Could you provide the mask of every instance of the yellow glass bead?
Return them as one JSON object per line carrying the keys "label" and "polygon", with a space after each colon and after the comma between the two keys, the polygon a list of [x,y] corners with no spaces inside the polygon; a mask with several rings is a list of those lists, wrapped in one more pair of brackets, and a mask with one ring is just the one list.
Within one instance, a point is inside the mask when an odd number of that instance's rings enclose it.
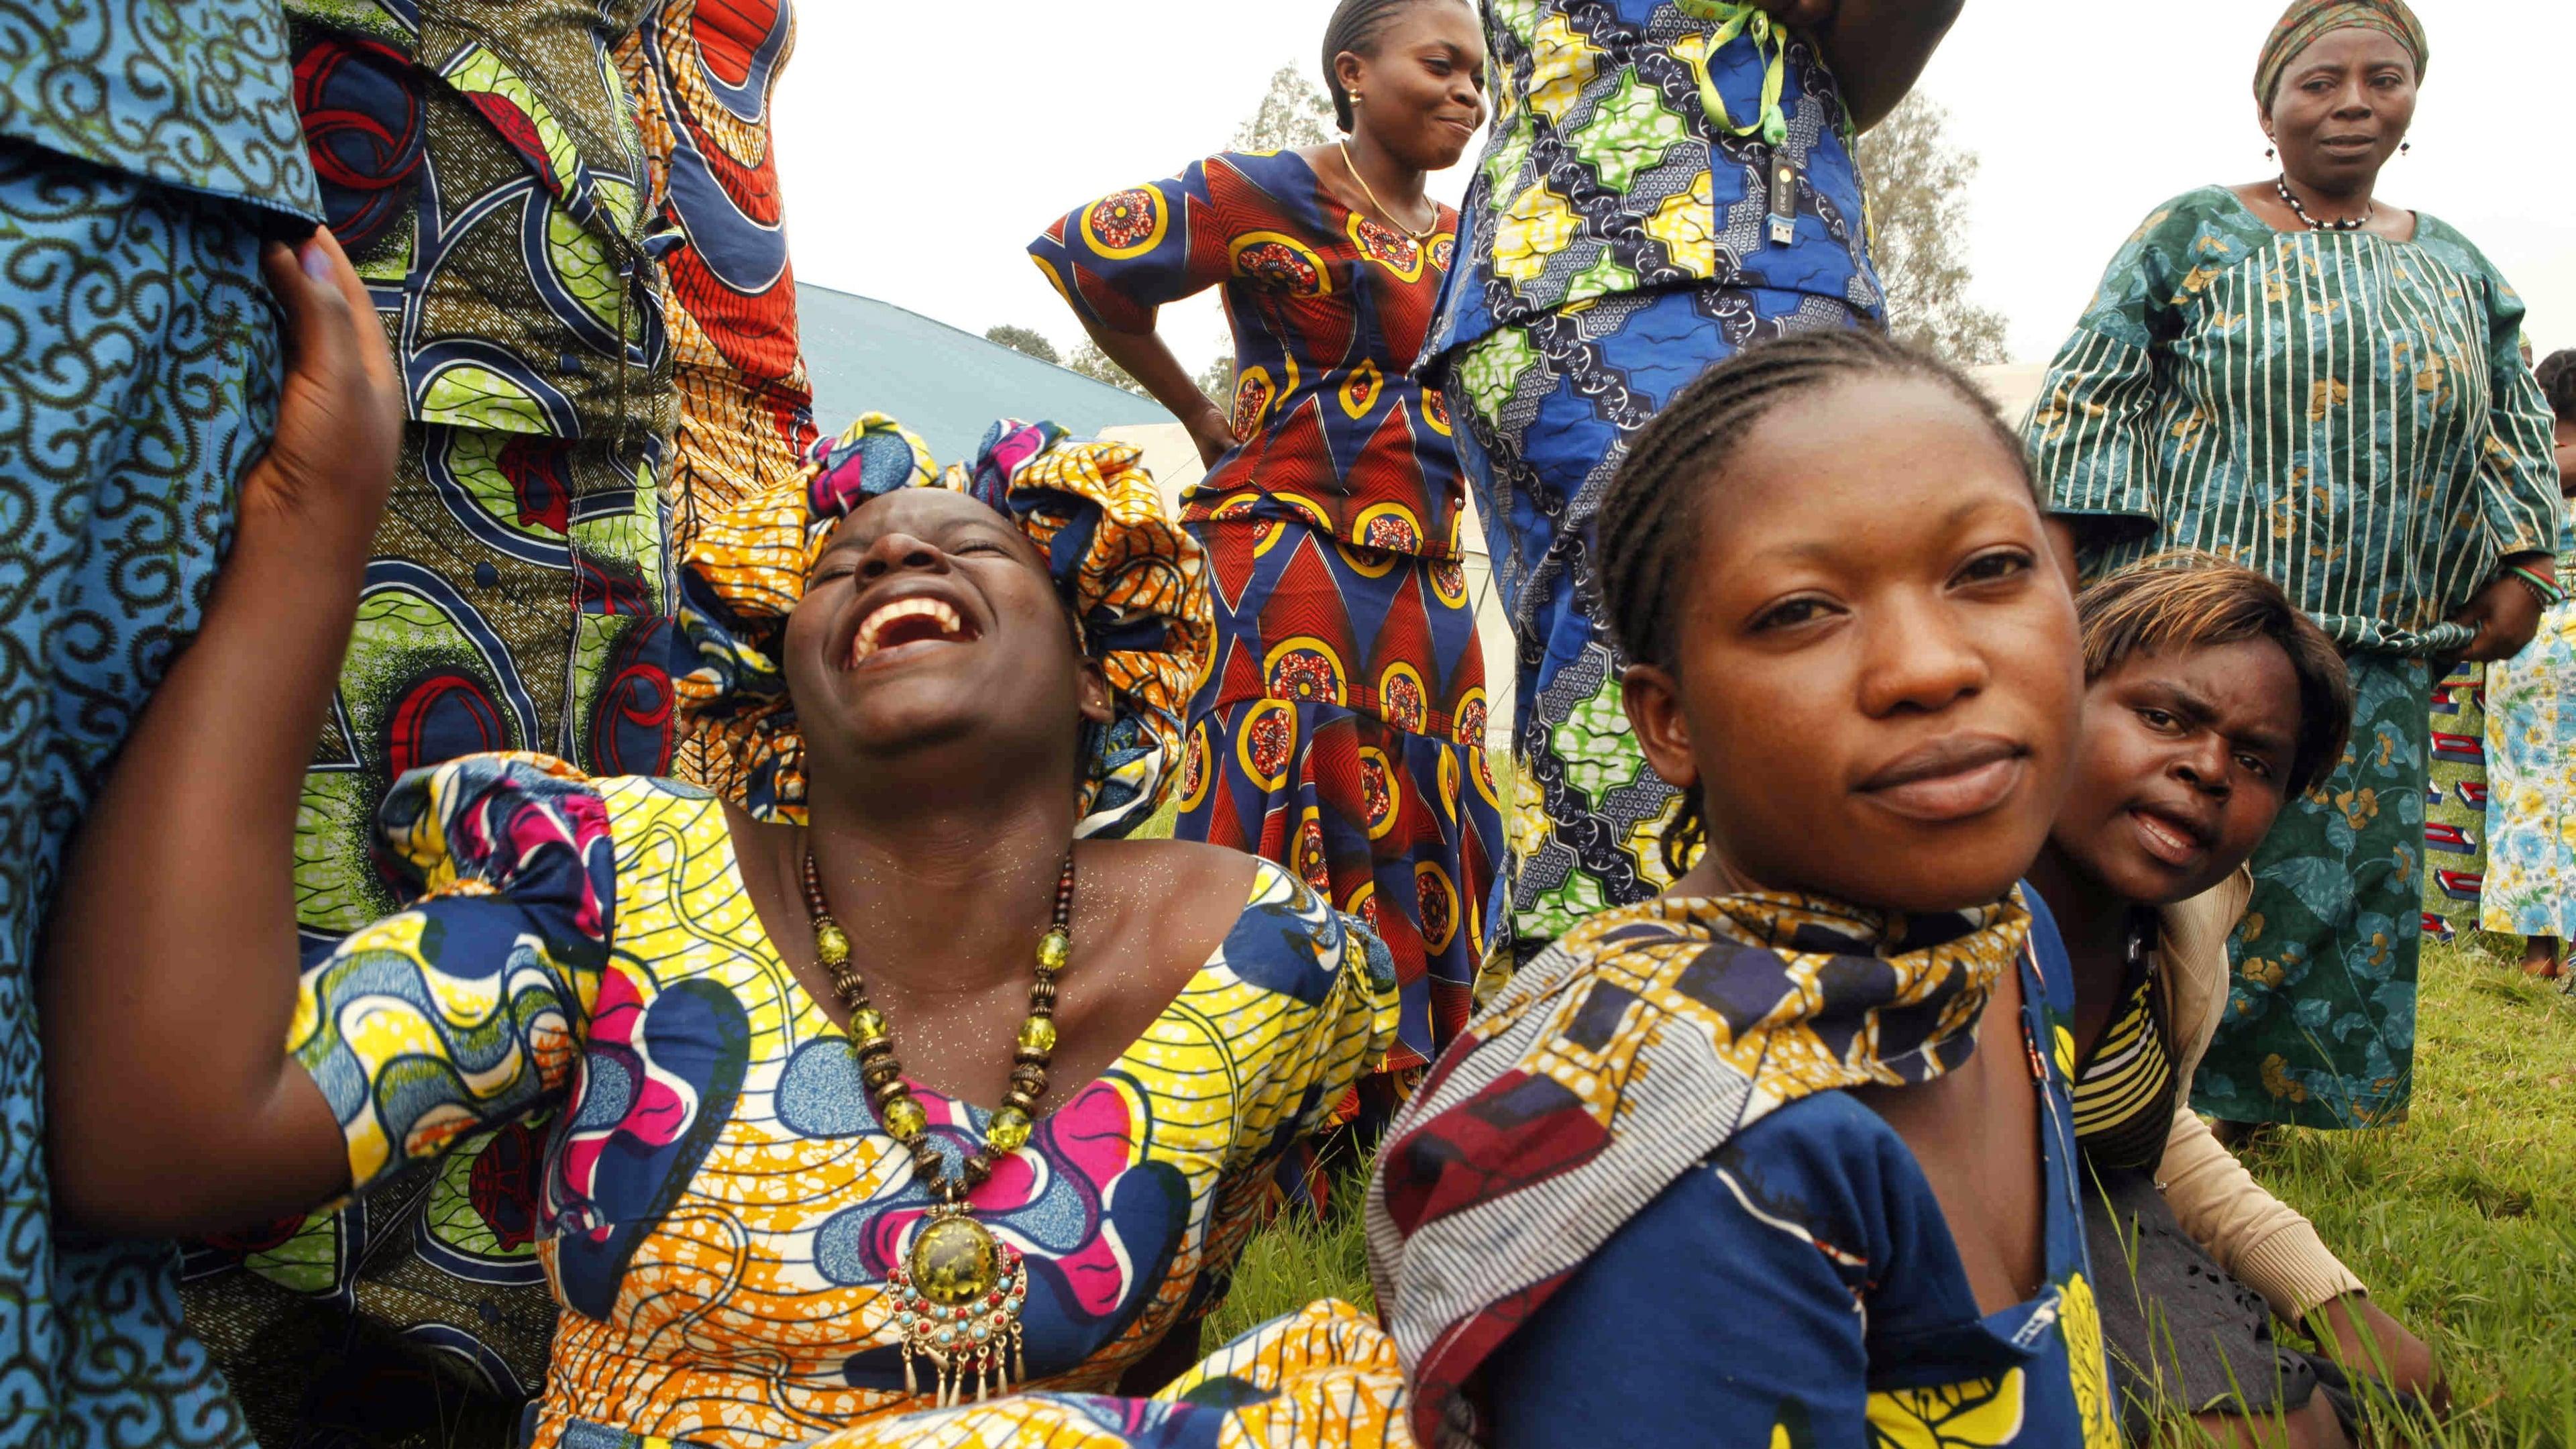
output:
{"label": "yellow glass bead", "polygon": [[1015,1152],[1028,1142],[1032,1128],[1030,1117],[1014,1107],[1003,1107],[990,1118],[985,1133],[986,1144],[996,1153],[1005,1155]]}
{"label": "yellow glass bead", "polygon": [[1057,1043],[1057,1031],[1051,1020],[1045,1017],[1032,1016],[1025,1021],[1018,1035],[1017,1041],[1019,1046],[1033,1052],[1046,1053],[1052,1052]]}
{"label": "yellow glass bead", "polygon": [[886,1105],[883,1113],[885,1130],[899,1142],[909,1143],[927,1130],[926,1112],[913,1097],[906,1095],[897,1098]]}
{"label": "yellow glass bead", "polygon": [[884,1038],[888,1033],[888,1024],[883,1015],[873,1008],[860,1008],[851,1015],[849,1031],[853,1041],[862,1045]]}
{"label": "yellow glass bead", "polygon": [[1069,960],[1070,948],[1069,936],[1063,930],[1051,929],[1043,937],[1038,948],[1037,959],[1040,967],[1051,972],[1061,971]]}
{"label": "yellow glass bead", "polygon": [[850,944],[845,932],[837,923],[828,920],[816,923],[814,930],[818,958],[827,968],[844,962],[849,958]]}

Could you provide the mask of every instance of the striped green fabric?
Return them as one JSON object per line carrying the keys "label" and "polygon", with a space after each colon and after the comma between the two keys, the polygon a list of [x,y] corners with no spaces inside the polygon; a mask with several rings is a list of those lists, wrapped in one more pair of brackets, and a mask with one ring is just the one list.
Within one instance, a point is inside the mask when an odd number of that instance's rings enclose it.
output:
{"label": "striped green fabric", "polygon": [[2557,476],[2548,406],[2517,350],[2523,303],[2467,238],[2426,214],[2405,244],[2361,233],[2275,233],[2226,188],[2207,187],[2160,206],[2113,259],[2096,298],[2053,364],[2023,430],[2054,513],[2098,516],[2084,558],[2088,577],[2166,547],[2204,548],[2268,574],[2346,648],[2425,656],[2458,648],[2468,631],[2446,621],[2507,554],[2558,547]]}

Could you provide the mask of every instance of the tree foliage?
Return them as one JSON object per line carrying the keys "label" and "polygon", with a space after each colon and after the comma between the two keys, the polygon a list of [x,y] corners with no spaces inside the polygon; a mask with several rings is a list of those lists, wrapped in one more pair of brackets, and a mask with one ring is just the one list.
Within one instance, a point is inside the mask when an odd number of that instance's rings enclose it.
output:
{"label": "tree foliage", "polygon": [[1034,329],[1010,324],[1000,324],[989,328],[984,335],[987,340],[1055,365],[1063,365],[1063,356],[1048,338]]}
{"label": "tree foliage", "polygon": [[1972,274],[1967,255],[1967,195],[1981,163],[1975,153],[1943,141],[1948,111],[1918,91],[1908,96],[1890,116],[1860,138],[1858,157],[1875,229],[1874,254],[1885,289],[1890,330],[1897,338],[1925,347],[1962,366],[2004,362],[2005,316],[1968,298]]}
{"label": "tree foliage", "polygon": [[1275,151],[1330,143],[1337,135],[1333,110],[1328,99],[1297,65],[1284,66],[1272,76],[1257,110],[1237,129],[1232,148],[1244,151]]}
{"label": "tree foliage", "polygon": [[1086,337],[1063,364],[1071,370],[1098,381],[1141,396],[1149,396],[1145,388],[1105,353],[1097,343]]}
{"label": "tree foliage", "polygon": [[1223,413],[1232,414],[1231,402],[1235,388],[1235,366],[1230,335],[1220,336],[1218,350],[1195,380],[1198,387]]}

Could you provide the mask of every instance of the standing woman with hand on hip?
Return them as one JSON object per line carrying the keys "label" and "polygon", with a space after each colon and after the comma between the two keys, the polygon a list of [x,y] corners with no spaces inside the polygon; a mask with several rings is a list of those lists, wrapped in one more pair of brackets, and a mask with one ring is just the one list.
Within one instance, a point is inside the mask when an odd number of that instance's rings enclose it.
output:
{"label": "standing woman with hand on hip", "polygon": [[2559,533],[2549,411],[2516,346],[2524,305],[2475,245],[2444,222],[2378,200],[2379,170],[2404,147],[2428,53],[2424,30],[2402,0],[2296,0],[2274,29],[2257,65],[2254,97],[2280,173],[2246,185],[2204,187],[2161,205],[2113,259],[2100,292],[2053,365],[2026,429],[2057,527],[2074,538],[2089,576],[2170,547],[2206,548],[2273,578],[2344,650],[2358,702],[2345,758],[2282,816],[2252,861],[2257,890],[2230,943],[2233,998],[2197,1077],[2193,1105],[2223,1121],[2354,1129],[2402,1120],[2411,1090],[2430,690],[2450,659],[2504,659],[2532,638]]}
{"label": "standing woman with hand on hip", "polygon": [[[1474,11],[1462,0],[1342,0],[1327,27],[1322,60],[1344,140],[1275,154],[1227,153],[1190,164],[1179,176],[1113,193],[1054,222],[1029,248],[1093,338],[1190,428],[1211,471],[1186,498],[1182,519],[1206,549],[1216,587],[1217,647],[1192,703],[1177,834],[1278,860],[1380,933],[1394,955],[1403,997],[1401,1036],[1387,1064],[1396,1073],[1427,1063],[1464,1022],[1492,923],[1486,899],[1501,845],[1500,809],[1484,752],[1487,700],[1480,645],[1460,557],[1461,488],[1446,401],[1411,378],[1455,244],[1456,214],[1423,195],[1425,174],[1455,165],[1484,117],[1485,54]],[[1154,330],[1159,305],[1221,285],[1236,347],[1231,418],[1206,399]]]}

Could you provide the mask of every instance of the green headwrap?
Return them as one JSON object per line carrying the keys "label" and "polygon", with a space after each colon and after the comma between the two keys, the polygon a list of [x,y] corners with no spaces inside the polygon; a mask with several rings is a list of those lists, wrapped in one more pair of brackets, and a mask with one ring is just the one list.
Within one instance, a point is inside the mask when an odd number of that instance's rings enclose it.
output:
{"label": "green headwrap", "polygon": [[2319,37],[2331,31],[2353,28],[2376,30],[2396,38],[2412,54],[2419,83],[2430,55],[2424,28],[2404,0],[2294,0],[2270,34],[2260,56],[2254,82],[2257,103],[2268,113],[2278,84],[2290,63]]}

